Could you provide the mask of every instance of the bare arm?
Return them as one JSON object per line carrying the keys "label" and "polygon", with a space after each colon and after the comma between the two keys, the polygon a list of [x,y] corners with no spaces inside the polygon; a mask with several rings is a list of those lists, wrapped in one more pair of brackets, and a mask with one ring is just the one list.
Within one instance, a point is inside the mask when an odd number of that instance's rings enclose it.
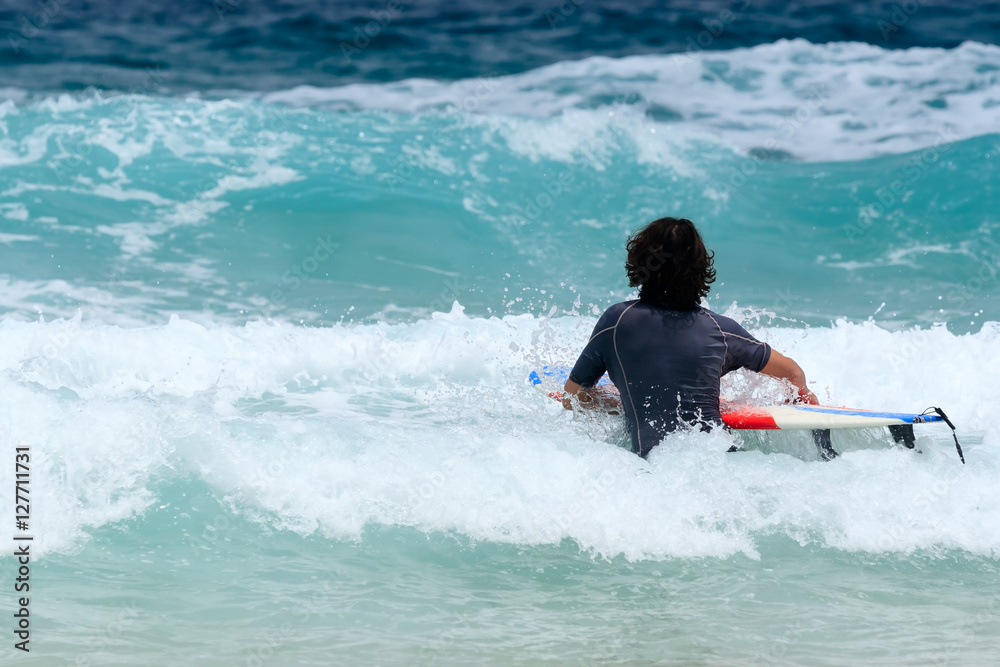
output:
{"label": "bare arm", "polygon": [[805,374],[799,365],[792,359],[783,355],[772,349],[769,361],[760,372],[764,374],[791,382],[798,390],[798,398],[796,402],[812,404],[819,404],[818,399],[808,388]]}

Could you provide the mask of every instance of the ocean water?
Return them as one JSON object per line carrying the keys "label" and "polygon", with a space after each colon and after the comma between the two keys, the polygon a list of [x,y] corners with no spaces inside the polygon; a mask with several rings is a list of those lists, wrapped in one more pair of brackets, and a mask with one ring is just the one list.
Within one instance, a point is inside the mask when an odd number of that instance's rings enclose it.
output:
{"label": "ocean water", "polygon": [[[0,16],[0,440],[0,487],[3,665],[297,665],[358,664],[991,665],[1000,657],[1000,441],[994,393],[1000,361],[1000,32],[995,3],[798,5],[692,2],[673,5],[582,2],[540,6],[182,3],[172,13],[154,5],[53,2],[8,4]],[[571,415],[526,384],[531,368],[574,360],[603,308],[629,297],[622,246],[630,231],[663,214],[692,218],[715,253],[719,277],[707,302],[801,363],[823,403],[913,412],[941,405],[956,425],[968,464],[961,465],[945,425],[918,425],[918,453],[895,448],[885,431],[833,433],[841,458],[824,464],[805,434],[677,433],[642,461],[624,448],[615,418]],[[31,448],[30,653],[15,650],[15,459],[16,447]],[[767,402],[783,397],[780,385],[737,373],[722,386],[727,397]],[[352,42],[374,20],[369,45]]]}

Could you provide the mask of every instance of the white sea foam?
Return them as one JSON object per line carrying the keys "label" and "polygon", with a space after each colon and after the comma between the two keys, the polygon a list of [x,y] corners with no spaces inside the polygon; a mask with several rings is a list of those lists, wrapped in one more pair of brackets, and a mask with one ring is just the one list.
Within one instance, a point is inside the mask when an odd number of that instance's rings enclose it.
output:
{"label": "white sea foam", "polygon": [[[379,109],[407,113],[447,113],[470,121],[483,114],[505,117],[557,117],[605,105],[636,105],[648,114],[642,129],[646,134],[655,129],[660,136],[717,137],[738,148],[780,150],[806,160],[847,160],[908,151],[1000,131],[1000,47],[968,42],[954,49],[920,48],[889,50],[863,43],[814,44],[798,39],[732,50],[616,59],[601,57],[561,63],[506,77],[443,82],[412,80],[382,84],[359,84],[329,89],[306,87],[264,95],[264,101],[345,109]],[[567,140],[559,125],[548,125],[543,139],[524,136],[527,143],[556,145]],[[539,135],[534,125],[525,122],[521,133]],[[586,128],[579,115],[569,126]]]}
{"label": "white sea foam", "polygon": [[[240,327],[174,318],[165,325],[126,329],[79,319],[48,322],[0,321],[0,382],[5,400],[0,411],[0,428],[12,442],[31,447],[41,551],[73,549],[92,528],[140,515],[157,502],[158,485],[193,474],[242,514],[270,526],[339,539],[357,538],[366,525],[401,525],[501,542],[548,545],[569,537],[587,551],[633,558],[756,555],[759,539],[774,533],[838,549],[896,553],[945,548],[996,557],[1000,550],[1000,492],[994,483],[1000,463],[1000,434],[988,399],[1000,361],[1000,326],[992,323],[976,334],[956,337],[943,328],[889,332],[871,323],[838,323],[829,328],[756,330],[777,348],[800,361],[821,397],[831,403],[916,412],[932,404],[946,408],[964,441],[968,466],[960,465],[945,426],[921,426],[920,455],[890,447],[888,437],[825,464],[806,456],[758,451],[726,454],[734,435],[675,434],[644,462],[616,444],[615,420],[574,417],[526,385],[526,373],[544,361],[572,361],[594,324],[594,318],[514,316],[470,319],[459,309],[407,324],[311,328],[259,322]],[[0,503],[9,506],[12,469],[0,472]]]}
{"label": "white sea foam", "polygon": [[[440,116],[467,125],[485,124],[494,131],[502,129],[515,151],[576,158],[580,143],[601,144],[609,112],[626,115],[620,128],[650,161],[677,160],[670,148],[675,142],[715,141],[742,151],[762,150],[810,161],[848,160],[909,151],[1000,131],[1000,47],[968,42],[953,49],[921,48],[889,50],[863,43],[813,44],[799,38],[734,50],[567,61],[519,74],[454,81],[410,80],[320,89],[306,86],[259,96],[264,105],[254,106],[246,99],[209,100],[193,97],[170,101],[146,96],[61,95],[39,101],[20,100],[59,121],[56,127],[44,125],[17,141],[5,137],[0,143],[0,166],[30,164],[41,159],[51,136],[73,131],[75,118],[101,110],[100,118],[86,140],[113,153],[120,170],[161,145],[182,161],[207,164],[250,152],[271,163],[301,142],[297,124],[280,107],[307,106],[340,112],[373,111]],[[269,135],[268,142],[233,142],[233,138],[256,124]],[[0,119],[0,130],[5,130],[18,109],[9,100]],[[443,156],[423,153],[424,159],[440,160]]]}

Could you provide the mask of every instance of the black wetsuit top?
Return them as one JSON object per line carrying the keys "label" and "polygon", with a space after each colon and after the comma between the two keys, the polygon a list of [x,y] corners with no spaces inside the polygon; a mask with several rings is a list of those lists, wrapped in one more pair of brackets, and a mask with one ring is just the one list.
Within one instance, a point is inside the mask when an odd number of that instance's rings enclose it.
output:
{"label": "black wetsuit top", "polygon": [[628,301],[611,306],[600,318],[589,341],[569,375],[570,379],[584,387],[593,387],[606,371],[620,393],[634,452],[643,457],[680,423],[721,424],[720,403],[720,378],[728,372],[741,368],[760,371],[770,359],[771,348],[753,337],[735,321],[706,309],[675,310],[640,301]]}

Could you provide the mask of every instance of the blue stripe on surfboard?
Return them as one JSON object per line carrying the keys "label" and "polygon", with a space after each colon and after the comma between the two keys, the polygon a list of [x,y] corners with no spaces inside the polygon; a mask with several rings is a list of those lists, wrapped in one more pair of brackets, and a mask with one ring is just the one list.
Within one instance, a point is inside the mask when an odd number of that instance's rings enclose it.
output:
{"label": "blue stripe on surfboard", "polygon": [[[563,383],[567,380],[571,369],[565,366],[543,366],[540,370],[542,375],[547,380],[559,381]],[[535,386],[543,383],[543,377],[539,376],[538,371],[533,370],[529,375],[530,380]],[[606,373],[598,382],[596,386],[603,386],[612,383]]]}
{"label": "blue stripe on surfboard", "polygon": [[846,408],[840,408],[820,407],[804,405],[792,405],[794,409],[806,412],[863,417],[896,419],[908,423],[918,423],[938,421],[942,421],[941,417],[937,415],[920,415],[908,413],[877,412]]}
{"label": "blue stripe on surfboard", "polygon": [[[910,424],[914,423],[937,422],[943,421],[939,415],[932,414],[926,415],[920,415],[911,413],[876,412],[847,408],[821,407],[802,405],[791,405],[795,409],[807,412],[875,418],[883,418],[894,419]],[[547,380],[565,383],[571,370],[568,366],[542,366],[540,376],[538,371],[532,370],[528,377],[533,385],[540,385],[543,381],[543,377]],[[598,386],[610,384],[610,378],[606,374],[598,381]]]}

